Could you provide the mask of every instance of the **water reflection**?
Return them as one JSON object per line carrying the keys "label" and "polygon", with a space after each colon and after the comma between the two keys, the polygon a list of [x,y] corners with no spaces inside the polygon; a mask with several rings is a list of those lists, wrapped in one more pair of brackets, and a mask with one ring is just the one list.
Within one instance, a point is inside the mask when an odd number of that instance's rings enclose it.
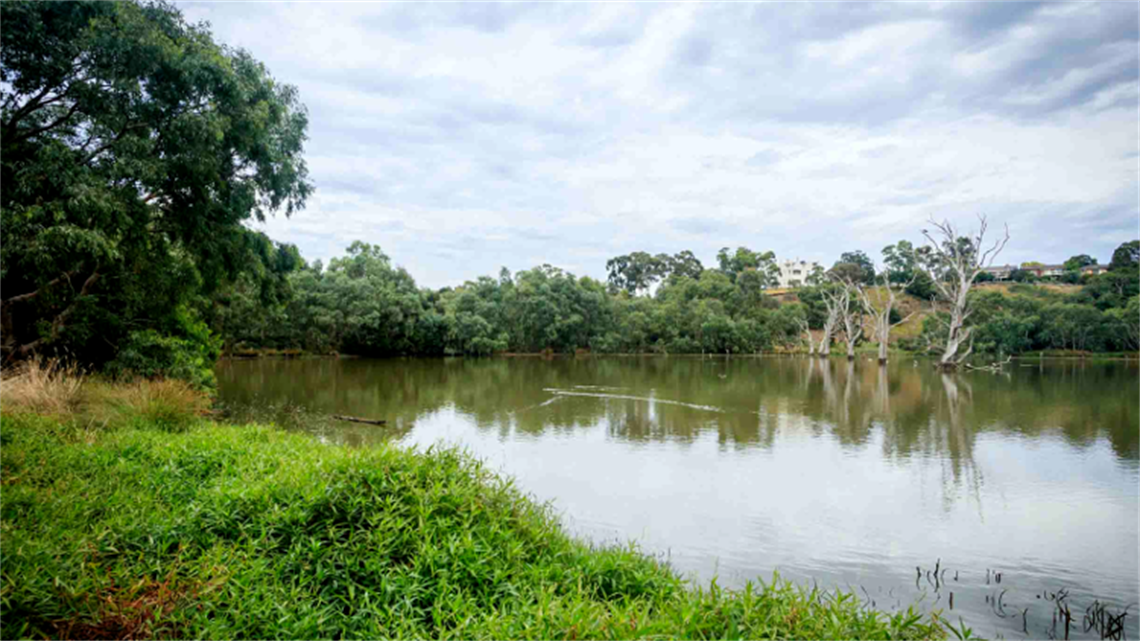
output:
{"label": "water reflection", "polygon": [[419,418],[452,407],[483,429],[535,434],[585,428],[604,421],[614,439],[691,443],[704,431],[716,431],[718,443],[734,447],[771,447],[773,429],[800,429],[829,434],[846,446],[864,446],[874,430],[883,430],[882,451],[887,457],[948,456],[956,479],[968,470],[976,436],[992,431],[1034,437],[1059,433],[1069,443],[1080,448],[1105,437],[1120,460],[1136,462],[1140,449],[1138,436],[1137,367],[1131,363],[1084,364],[1059,362],[1045,366],[1015,368],[1005,374],[939,374],[927,365],[908,362],[881,367],[872,362],[822,361],[814,359],[570,358],[551,360],[528,359],[282,360],[228,361],[218,367],[222,401],[241,417],[270,417],[286,427],[306,427],[323,414],[343,413],[386,418],[393,429],[383,430],[340,425],[328,436],[360,446],[412,430]]}
{"label": "water reflection", "polygon": [[[517,479],[520,488],[554,504],[574,532],[600,541],[636,539],[684,572],[730,585],[778,570],[788,578],[834,586],[861,586],[877,604],[903,607],[920,597],[926,606],[946,607],[945,595],[915,583],[915,566],[933,567],[937,558],[959,573],[954,614],[985,635],[1046,637],[1051,609],[1038,605],[1037,595],[1066,588],[1080,608],[1098,599],[1118,609],[1138,601],[1138,371],[1135,364],[1062,362],[991,373],[938,374],[925,362],[876,363],[781,358],[565,358],[457,360],[267,360],[223,363],[219,369],[220,398],[235,418],[272,419],[286,427],[314,432],[327,441],[363,446],[390,439],[419,447],[442,441],[460,444]],[[1016,620],[994,614],[986,570],[1003,571],[1004,606],[1027,614]],[[388,419],[384,428],[328,420],[333,413]]]}

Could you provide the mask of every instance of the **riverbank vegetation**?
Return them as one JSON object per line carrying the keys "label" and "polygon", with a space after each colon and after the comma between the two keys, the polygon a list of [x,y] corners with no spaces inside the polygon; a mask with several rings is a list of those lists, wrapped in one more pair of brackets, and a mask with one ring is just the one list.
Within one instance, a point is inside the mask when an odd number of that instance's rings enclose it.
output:
{"label": "riverbank vegetation", "polygon": [[941,638],[947,629],[939,617],[910,611],[888,614],[867,609],[854,594],[801,588],[778,579],[729,591],[713,583],[693,586],[662,562],[627,546],[594,547],[567,536],[551,512],[463,453],[443,448],[422,452],[389,446],[355,449],[327,445],[270,427],[217,425],[201,418],[200,394],[181,381],[142,381],[126,387],[49,367],[34,367],[5,382],[0,455],[0,529],[4,550],[0,610],[3,638],[648,638]]}
{"label": "riverbank vegetation", "polygon": [[[269,307],[262,305],[251,282],[231,290],[215,310],[215,324],[235,349],[261,348],[378,355],[488,354],[501,351],[573,353],[583,349],[598,353],[676,353],[747,354],[777,350],[806,350],[805,324],[818,337],[827,322],[827,294],[835,285],[812,285],[771,295],[768,287],[752,281],[750,269],[737,276],[722,268],[701,269],[696,276],[669,274],[651,295],[635,295],[588,277],[579,277],[550,266],[469,281],[460,287],[435,290],[417,288],[410,274],[394,265],[378,248],[359,242],[327,266],[307,264],[285,277],[285,299]],[[1024,283],[1006,287],[979,285],[970,293],[975,354],[1002,356],[1047,349],[1134,352],[1140,339],[1140,275],[1134,267],[1085,278],[1083,287],[1056,288]],[[922,354],[938,344],[946,329],[929,301],[939,296],[929,283],[909,275],[910,284],[890,309],[884,323],[908,322],[890,335],[895,347]],[[885,292],[881,285],[869,287],[855,313],[868,328],[865,334],[874,338],[872,311]]]}

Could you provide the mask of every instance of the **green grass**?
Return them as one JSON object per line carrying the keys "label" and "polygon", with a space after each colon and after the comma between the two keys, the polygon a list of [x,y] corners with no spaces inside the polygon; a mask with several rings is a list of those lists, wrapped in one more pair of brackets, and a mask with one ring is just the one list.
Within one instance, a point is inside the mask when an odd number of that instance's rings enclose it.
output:
{"label": "green grass", "polygon": [[689,584],[666,565],[629,547],[594,547],[567,536],[548,508],[537,504],[476,461],[455,450],[353,449],[323,445],[310,438],[263,426],[223,426],[201,421],[172,431],[135,419],[118,426],[8,411],[0,416],[0,575],[0,631],[3,637],[140,638],[333,638],[911,638],[945,637],[940,619],[911,612],[890,615],[865,609],[853,594],[817,592],[776,579],[736,591]]}

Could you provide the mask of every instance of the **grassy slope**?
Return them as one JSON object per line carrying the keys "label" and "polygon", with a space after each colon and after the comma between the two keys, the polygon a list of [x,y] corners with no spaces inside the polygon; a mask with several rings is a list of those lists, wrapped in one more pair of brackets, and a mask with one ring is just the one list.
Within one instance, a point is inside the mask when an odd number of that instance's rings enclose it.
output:
{"label": "grassy slope", "polygon": [[413,452],[392,447],[358,450],[322,445],[307,437],[258,426],[237,427],[200,423],[166,432],[144,417],[116,429],[79,428],[79,422],[8,410],[0,418],[0,534],[3,548],[1,602],[2,637],[95,637],[324,638],[330,637],[567,638],[625,638],[659,636],[698,638],[885,638],[942,636],[940,625],[912,613],[891,616],[862,609],[855,597],[800,590],[780,581],[733,592],[712,585],[696,590],[664,565],[629,548],[595,548],[566,536],[552,515],[475,462],[454,451]]}

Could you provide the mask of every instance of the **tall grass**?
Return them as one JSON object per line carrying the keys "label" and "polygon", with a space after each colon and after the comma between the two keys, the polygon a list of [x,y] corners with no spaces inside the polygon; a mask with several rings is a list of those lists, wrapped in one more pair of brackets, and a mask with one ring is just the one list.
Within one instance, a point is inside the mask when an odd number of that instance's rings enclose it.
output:
{"label": "tall grass", "polygon": [[141,417],[128,429],[100,430],[92,441],[70,438],[60,418],[5,411],[0,417],[0,546],[0,633],[3,637],[402,638],[927,638],[945,635],[937,619],[910,612],[888,615],[862,608],[854,595],[803,589],[779,580],[730,591],[713,584],[694,588],[661,562],[630,547],[595,547],[569,537],[547,507],[535,503],[480,463],[455,450],[410,451],[389,446],[360,450],[320,445],[311,438],[261,426],[232,427],[202,422],[176,434]]}
{"label": "tall grass", "polygon": [[210,398],[183,381],[172,379],[151,380],[139,378],[131,381],[115,382],[87,375],[76,366],[59,360],[31,359],[3,373],[0,389],[0,409],[16,413],[27,412],[50,416],[62,421],[86,427],[113,427],[128,423],[137,423],[170,431],[187,429],[209,408]]}
{"label": "tall grass", "polygon": [[19,411],[26,411],[54,415],[65,415],[74,411],[79,399],[79,394],[85,380],[85,375],[77,366],[55,359],[37,358],[23,362],[0,374],[0,408]]}
{"label": "tall grass", "polygon": [[210,398],[182,380],[170,379],[149,380],[139,379],[128,383],[115,383],[99,380],[88,383],[82,395],[82,418],[89,423],[103,425],[127,422],[137,422],[146,427],[155,427],[168,431],[184,430],[199,420],[201,415],[209,409]]}

